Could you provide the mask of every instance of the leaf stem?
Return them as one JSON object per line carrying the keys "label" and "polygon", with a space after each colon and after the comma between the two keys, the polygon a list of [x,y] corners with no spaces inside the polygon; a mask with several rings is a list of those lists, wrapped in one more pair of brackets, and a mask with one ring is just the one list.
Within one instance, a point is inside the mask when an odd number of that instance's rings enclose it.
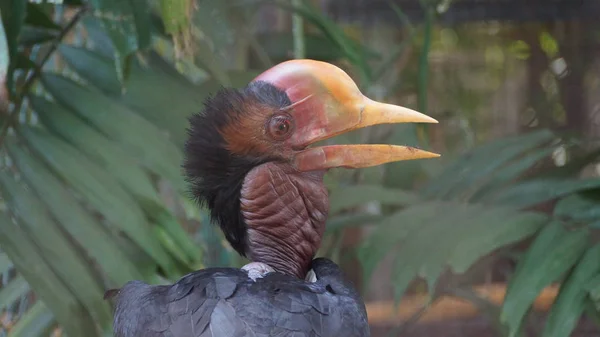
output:
{"label": "leaf stem", "polygon": [[87,11],[89,7],[83,4],[80,8],[61,31],[57,37],[52,41],[48,50],[41,60],[39,65],[36,66],[30,76],[25,81],[21,90],[20,94],[15,97],[15,104],[11,113],[3,125],[0,131],[0,147],[1,147],[10,127],[14,125],[18,120],[18,117],[25,97],[31,88],[37,78],[41,75],[43,67],[57,49],[60,44],[67,34],[72,30]]}
{"label": "leaf stem", "polygon": [[[304,24],[303,19],[301,15],[297,13],[292,13],[292,27],[294,50],[294,59],[305,59],[305,51],[304,28]],[[302,5],[301,0],[292,0],[292,5],[295,7],[299,7]]]}
{"label": "leaf stem", "polygon": [[429,65],[428,58],[431,46],[433,19],[434,21],[434,10],[431,5],[426,5],[425,10],[426,14],[426,18],[424,30],[424,41],[419,61],[418,80],[418,108],[420,112],[427,114],[427,95]]}

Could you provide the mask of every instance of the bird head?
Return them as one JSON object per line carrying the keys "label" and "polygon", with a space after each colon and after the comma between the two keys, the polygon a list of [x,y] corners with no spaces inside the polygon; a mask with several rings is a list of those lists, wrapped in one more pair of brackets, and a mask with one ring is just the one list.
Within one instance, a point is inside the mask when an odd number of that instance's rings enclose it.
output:
{"label": "bird head", "polygon": [[292,60],[277,65],[261,74],[242,89],[223,89],[205,101],[204,110],[190,118],[189,138],[185,146],[186,159],[184,167],[195,198],[210,209],[211,218],[219,224],[229,242],[236,251],[254,261],[266,263],[280,272],[304,277],[320,244],[329,208],[327,193],[322,180],[324,172],[332,168],[363,168],[397,161],[438,157],[439,155],[407,146],[372,144],[313,146],[316,143],[353,130],[379,124],[418,122],[425,123],[438,123],[434,119],[411,109],[372,100],[363,95],[355,83],[343,70],[329,63],[311,60]]}

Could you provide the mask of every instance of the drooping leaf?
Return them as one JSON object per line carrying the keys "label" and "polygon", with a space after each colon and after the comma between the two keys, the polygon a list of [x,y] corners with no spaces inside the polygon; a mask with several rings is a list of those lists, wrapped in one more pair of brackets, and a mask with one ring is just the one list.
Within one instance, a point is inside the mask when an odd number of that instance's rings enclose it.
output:
{"label": "drooping leaf", "polygon": [[[101,20],[91,15],[85,15],[81,21],[88,36],[88,46],[95,52],[113,61],[114,61],[115,49],[113,42],[104,29]],[[113,71],[118,79],[117,71],[113,64]]]}
{"label": "drooping leaf", "polygon": [[192,24],[200,30],[202,34],[202,38],[208,39],[218,57],[225,54],[227,47],[232,46],[235,42],[235,33],[234,26],[244,20],[244,16],[231,17],[231,12],[235,8],[228,3],[218,0],[203,0],[198,5],[197,10],[193,11]]}
{"label": "drooping leaf", "polygon": [[19,320],[11,329],[7,337],[30,337],[43,336],[55,322],[54,316],[51,310],[41,301],[37,301]]}
{"label": "drooping leaf", "polygon": [[20,45],[28,47],[54,40],[58,36],[58,32],[44,28],[28,26],[27,25],[23,27],[20,35],[18,41]]}
{"label": "drooping leaf", "polygon": [[349,214],[347,215],[342,215],[331,217],[328,219],[325,231],[325,233],[332,233],[338,231],[342,229],[349,228],[366,225],[367,224],[376,224],[380,222],[384,217],[379,215],[369,214]]}
{"label": "drooping leaf", "polygon": [[594,246],[589,248],[560,288],[560,291],[550,310],[542,335],[544,337],[566,337],[570,336],[574,328],[576,327],[581,315],[584,311],[588,294],[586,286],[593,276],[600,273],[600,243]]}
{"label": "drooping leaf", "polygon": [[183,155],[181,149],[175,146],[162,131],[131,110],[96,91],[78,84],[72,80],[62,76],[47,73],[42,76],[45,87],[59,102],[73,110],[77,114],[111,139],[121,144],[126,151],[153,172],[166,178],[181,191],[185,191],[185,185],[179,168],[183,160]]}
{"label": "drooping leaf", "polygon": [[192,6],[189,0],[159,0],[160,6],[160,13],[167,33],[173,35],[178,36],[184,29],[189,29]]}
{"label": "drooping leaf", "polygon": [[60,31],[61,27],[54,22],[47,14],[44,10],[44,4],[35,3],[31,2],[27,2],[26,11],[25,23],[32,26],[37,27],[44,28],[56,31]]}
{"label": "drooping leaf", "polygon": [[6,272],[12,267],[12,263],[6,254],[2,252],[0,252],[0,274],[4,274]]}
{"label": "drooping leaf", "polygon": [[57,174],[79,193],[95,208],[102,213],[111,224],[124,232],[161,266],[166,270],[170,270],[170,259],[152,234],[141,209],[135,201],[110,174],[92,163],[73,147],[59,139],[38,128],[37,129],[21,127],[20,132],[29,144],[46,162],[53,170]]}
{"label": "drooping leaf", "polygon": [[469,225],[463,228],[464,234],[459,244],[454,247],[453,251],[449,254],[448,261],[450,266],[455,273],[463,273],[481,257],[488,254],[501,247],[524,239],[536,233],[548,220],[548,216],[542,213],[524,212],[515,212],[505,208],[497,207],[501,212],[499,218],[492,218],[488,212],[488,217],[479,218],[479,221],[471,220]]}
{"label": "drooping leaf", "polygon": [[600,274],[599,274],[595,276],[590,280],[590,281],[586,283],[585,287],[589,294],[590,298],[594,303],[597,310],[600,311]]}
{"label": "drooping leaf", "polygon": [[[16,57],[18,50],[18,38],[26,16],[26,8],[27,2],[20,0],[5,0],[0,2],[0,13],[4,34],[0,31],[0,35],[6,36],[5,37],[7,48],[0,52],[0,82],[3,83],[6,77],[6,86],[9,91],[12,91],[13,87],[13,82],[12,73],[15,68]],[[1,76],[3,65],[7,60],[5,58],[8,54],[9,65],[7,69],[5,77]],[[0,92],[0,99],[2,96],[2,92]],[[0,37],[0,41],[5,38]]]}
{"label": "drooping leaf", "polygon": [[37,66],[36,65],[30,58],[20,51],[17,56],[17,58],[15,66],[16,69],[21,69],[28,70],[33,69]]}
{"label": "drooping leaf", "polygon": [[21,297],[26,294],[30,289],[28,284],[22,276],[18,275],[0,288],[0,311],[4,310],[4,309],[12,304]]}
{"label": "drooping leaf", "polygon": [[17,269],[46,304],[66,332],[72,336],[97,336],[95,325],[89,313],[49,266],[30,239],[21,227],[13,222],[5,213],[0,213],[0,245],[14,263]]}
{"label": "drooping leaf", "polygon": [[199,247],[197,247],[182,227],[175,216],[165,208],[156,203],[147,203],[145,208],[151,220],[155,222],[161,229],[164,233],[164,235],[168,235],[173,242],[183,253],[185,257],[182,262],[187,263],[191,266],[201,262],[201,256]]}
{"label": "drooping leaf", "polygon": [[468,199],[471,201],[477,201],[501,189],[524,173],[541,160],[552,154],[554,150],[552,147],[547,149],[538,149],[533,153],[529,153],[522,158],[518,159],[504,167],[499,169],[488,177],[487,181],[477,188],[476,192]]}
{"label": "drooping leaf", "polygon": [[192,263],[180,246],[175,243],[172,236],[167,233],[163,227],[154,224],[152,228],[155,235],[161,243],[170,254],[176,258],[176,260],[179,264],[188,268],[190,271],[192,267]]}
{"label": "drooping leaf", "polygon": [[65,108],[55,103],[49,101],[39,96],[30,96],[29,100],[32,107],[38,114],[40,120],[45,126],[78,148],[107,171],[112,173],[127,190],[139,199],[155,202],[159,202],[158,194],[146,172],[120,147],[118,143],[112,141],[90,126]]}
{"label": "drooping leaf", "polygon": [[[452,209],[454,205],[436,202],[424,202],[397,212],[389,216],[378,223],[376,228],[361,244],[358,252],[358,256],[361,261],[366,279],[370,278],[374,270],[386,255],[398,250],[393,248],[401,244],[415,229],[428,223],[445,212]],[[395,285],[397,280],[394,280]]]}
{"label": "drooping leaf", "polygon": [[[59,50],[69,65],[82,77],[111,97],[120,101],[137,112],[155,125],[166,131],[175,144],[181,147],[185,140],[187,124],[187,118],[192,114],[201,110],[203,106],[202,102],[208,93],[206,89],[200,88],[177,73],[163,60],[152,52],[147,58],[148,65],[144,66],[137,61],[133,62],[130,75],[125,92],[121,93],[118,83],[118,79],[109,59],[93,51],[77,47],[62,45]],[[232,73],[231,77],[235,79],[239,75]]]}
{"label": "drooping leaf", "polygon": [[543,179],[552,179],[556,180],[565,179],[576,177],[581,170],[590,164],[595,162],[600,156],[600,148],[589,151],[582,155],[571,159],[563,166],[557,168],[553,168],[544,172],[541,172],[538,176],[538,178]]}
{"label": "drooping leaf", "polygon": [[131,54],[139,50],[147,49],[151,42],[151,34],[150,7],[146,1],[140,0],[90,0],[91,3],[94,8],[94,14],[101,22],[102,26],[112,40],[115,64],[120,82],[124,82],[126,78],[127,66],[126,62],[131,61]]}
{"label": "drooping leaf", "polygon": [[[62,44],[57,48],[67,63],[83,78],[100,89],[107,93],[121,95],[121,86],[118,79],[117,73],[113,66],[111,59],[97,52],[87,49],[66,44]],[[128,82],[128,88],[132,85]]]}
{"label": "drooping leaf", "polygon": [[[418,226],[413,226],[407,237],[397,252],[398,256],[395,260],[393,275],[397,298],[402,295],[414,277],[422,277],[427,283],[430,291],[434,290],[439,277],[448,266],[458,273],[465,272],[477,259],[490,253],[501,246],[520,240],[534,233],[545,220],[544,216],[517,212],[513,209],[504,207],[493,207],[486,205],[450,203],[445,207],[437,209],[436,216]],[[437,242],[433,250],[428,245],[433,241]]]}
{"label": "drooping leaf", "polygon": [[598,199],[587,195],[583,191],[582,193],[574,194],[561,199],[556,205],[554,209],[554,215],[561,218],[567,218],[576,221],[592,221],[600,219],[600,205]]}
{"label": "drooping leaf", "polygon": [[[2,12],[0,7],[0,98],[1,106],[6,104],[3,102],[8,102],[9,96],[7,88],[8,73],[11,59],[8,47],[8,43],[3,22]],[[0,110],[1,109],[6,107],[0,106]]]}
{"label": "drooping leaf", "polygon": [[574,192],[583,191],[600,187],[600,179],[596,178],[590,178],[586,179],[552,180],[532,180],[511,186],[494,196],[489,198],[483,198],[487,202],[493,202],[498,204],[518,206],[524,208],[528,207],[550,200],[565,196]]}
{"label": "drooping leaf", "polygon": [[567,231],[560,222],[553,221],[542,230],[518,264],[515,273],[509,283],[500,318],[509,328],[509,337],[515,337],[520,330],[523,318],[542,289],[552,283],[573,266],[586,249],[589,238],[588,230],[581,230]]}
{"label": "drooping leaf", "polygon": [[[458,241],[450,235],[460,224],[461,219],[467,219],[466,214],[472,214],[465,209],[470,206],[462,205],[447,205],[445,207],[438,209],[434,218],[417,226],[413,226],[396,252],[397,256],[394,262],[393,267],[392,274],[394,285],[395,299],[399,300],[415,277],[422,277],[427,283],[430,291],[433,290],[437,279],[443,270],[445,259],[448,253]],[[438,239],[434,249],[423,244],[430,241]]]}
{"label": "drooping leaf", "polygon": [[432,179],[420,190],[422,194],[428,197],[443,198],[448,198],[454,190],[454,192],[471,187],[472,183],[485,176],[491,172],[505,164],[510,160],[522,153],[552,140],[554,136],[549,130],[540,130],[525,134],[513,137],[509,137],[484,144],[460,156],[451,163],[439,176]]}
{"label": "drooping leaf", "polygon": [[138,268],[106,232],[98,221],[86,211],[61,183],[43,164],[26,153],[25,149],[17,147],[13,139],[7,138],[6,143],[12,159],[20,172],[46,205],[60,226],[76,240],[101,267],[111,281],[119,286],[133,279],[142,279],[143,275]]}
{"label": "drooping leaf", "polygon": [[[62,281],[77,297],[95,319],[104,325],[111,321],[111,313],[107,302],[103,301],[103,291],[88,263],[82,257],[79,250],[64,236],[41,201],[33,194],[29,187],[18,183],[5,172],[0,172],[0,185],[4,199],[9,206],[12,212],[16,215],[51,267]],[[37,276],[43,279],[43,274]]]}
{"label": "drooping leaf", "polygon": [[384,204],[399,205],[397,206],[414,204],[420,201],[419,196],[399,189],[391,189],[378,185],[356,185],[337,189],[331,192],[330,197],[330,214],[334,214],[342,210],[364,204],[373,201],[377,201]]}

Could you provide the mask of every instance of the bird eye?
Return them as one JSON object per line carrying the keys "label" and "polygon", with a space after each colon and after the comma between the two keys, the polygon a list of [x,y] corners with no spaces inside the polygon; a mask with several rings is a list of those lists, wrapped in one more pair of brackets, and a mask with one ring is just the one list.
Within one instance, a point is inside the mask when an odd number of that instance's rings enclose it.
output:
{"label": "bird eye", "polygon": [[270,119],[268,129],[270,136],[276,140],[283,140],[287,138],[291,135],[291,131],[293,130],[293,123],[292,119],[289,115],[285,115],[275,115]]}

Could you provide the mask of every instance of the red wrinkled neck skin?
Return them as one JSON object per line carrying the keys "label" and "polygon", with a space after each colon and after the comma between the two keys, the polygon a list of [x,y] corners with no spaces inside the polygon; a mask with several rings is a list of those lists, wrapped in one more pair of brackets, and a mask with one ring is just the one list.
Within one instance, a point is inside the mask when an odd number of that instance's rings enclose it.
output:
{"label": "red wrinkled neck skin", "polygon": [[241,192],[241,211],[248,227],[247,244],[248,250],[246,254],[250,260],[267,264],[279,272],[296,276],[303,279],[309,270],[312,260],[320,246],[325,227],[329,207],[328,194],[323,182],[324,172],[298,172],[286,163],[269,162],[252,169],[247,175],[244,181]]}

